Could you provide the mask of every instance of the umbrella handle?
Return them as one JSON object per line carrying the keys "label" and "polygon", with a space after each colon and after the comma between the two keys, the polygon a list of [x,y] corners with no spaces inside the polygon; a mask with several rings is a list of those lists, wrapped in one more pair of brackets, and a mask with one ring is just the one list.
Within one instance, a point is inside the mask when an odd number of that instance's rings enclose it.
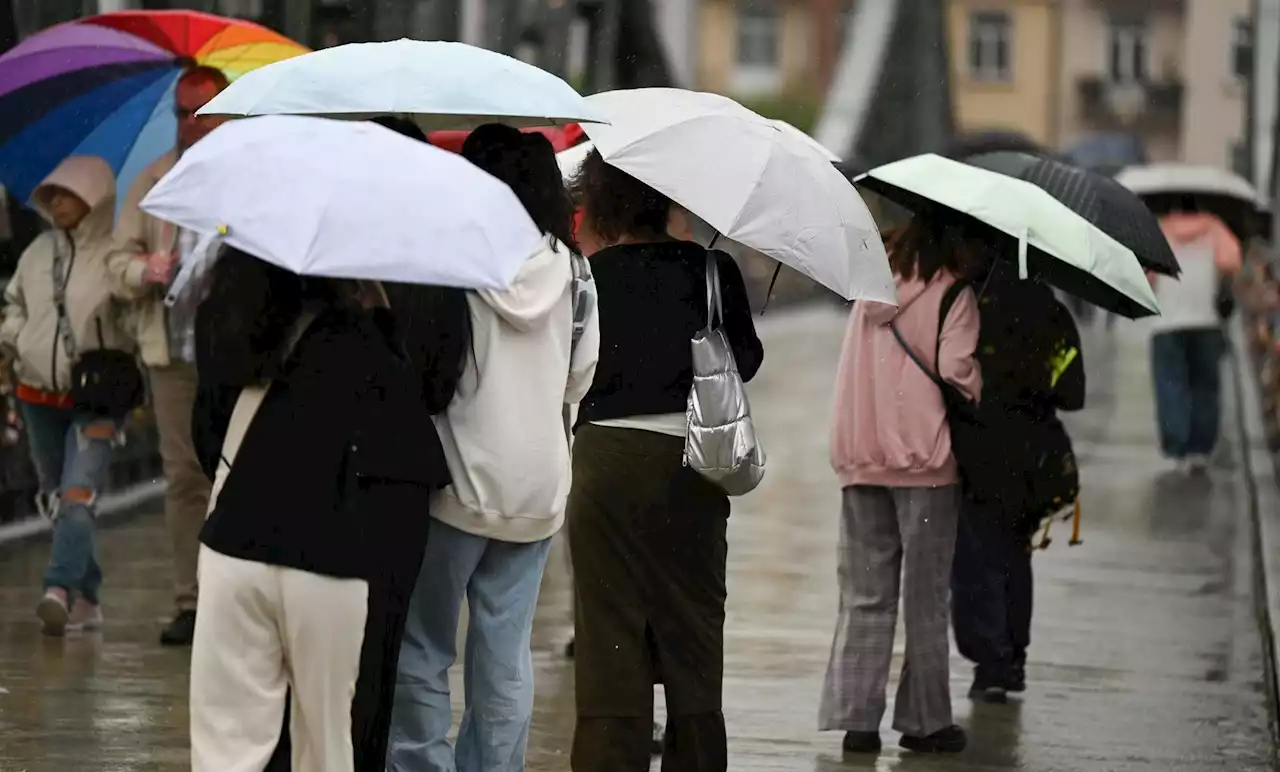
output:
{"label": "umbrella handle", "polygon": [[1029,275],[1027,262],[1028,256],[1028,249],[1029,229],[1024,229],[1019,239],[1018,253],[1019,280],[1027,280]]}

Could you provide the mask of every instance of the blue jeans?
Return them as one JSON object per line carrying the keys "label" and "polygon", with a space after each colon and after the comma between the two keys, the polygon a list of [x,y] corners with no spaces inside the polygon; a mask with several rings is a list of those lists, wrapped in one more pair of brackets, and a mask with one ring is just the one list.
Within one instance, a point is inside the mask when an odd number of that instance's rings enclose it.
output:
{"label": "blue jeans", "polygon": [[78,595],[90,603],[99,604],[102,573],[95,555],[94,538],[95,502],[106,482],[119,425],[113,420],[71,409],[21,402],[20,407],[25,424],[32,458],[43,495],[57,494],[57,508],[54,514],[52,549],[44,580],[45,589],[58,588],[65,590],[70,598]]}
{"label": "blue jeans", "polygon": [[[522,772],[532,714],[534,687],[530,640],[537,599],[551,540],[522,544],[502,542],[472,535],[433,519],[401,646],[387,766],[388,772]],[[465,707],[455,749],[446,740],[452,721],[448,672],[455,661],[457,632],[463,597],[467,599],[470,618],[467,634],[464,671]]]}
{"label": "blue jeans", "polygon": [[1218,440],[1221,406],[1220,361],[1226,347],[1221,330],[1214,327],[1177,330],[1154,335],[1151,342],[1151,358],[1161,448],[1168,457],[1179,459],[1192,455],[1210,455]]}

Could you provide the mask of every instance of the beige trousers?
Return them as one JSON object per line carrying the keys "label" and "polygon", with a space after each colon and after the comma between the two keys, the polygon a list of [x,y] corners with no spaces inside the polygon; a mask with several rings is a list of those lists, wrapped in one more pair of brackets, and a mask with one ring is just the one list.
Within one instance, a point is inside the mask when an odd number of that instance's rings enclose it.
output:
{"label": "beige trousers", "polygon": [[176,605],[179,611],[195,610],[197,598],[197,559],[199,552],[199,535],[205,520],[211,485],[201,469],[192,438],[192,414],[196,396],[197,378],[195,367],[189,364],[175,364],[170,366],[151,368],[149,374],[153,406],[159,437],[160,450],[167,487],[165,502],[165,517],[170,534],[174,561]]}
{"label": "beige trousers", "polygon": [[354,768],[351,709],[355,692],[368,606],[368,585],[364,580],[335,578],[230,557],[201,546],[199,564],[201,588],[191,663],[190,724],[193,772],[261,772],[269,761],[280,738],[286,697],[292,686],[290,731],[293,772],[352,772]]}

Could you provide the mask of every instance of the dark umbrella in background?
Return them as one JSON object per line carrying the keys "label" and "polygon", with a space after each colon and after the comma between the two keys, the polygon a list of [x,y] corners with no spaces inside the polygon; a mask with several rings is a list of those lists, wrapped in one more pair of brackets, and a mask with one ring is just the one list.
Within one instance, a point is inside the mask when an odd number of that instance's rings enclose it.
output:
{"label": "dark umbrella in background", "polygon": [[1020,152],[992,152],[965,158],[966,163],[1010,176],[1034,184],[1132,251],[1145,269],[1174,277],[1180,274],[1179,265],[1154,215],[1138,196],[1111,178],[1047,157]]}
{"label": "dark umbrella in background", "polygon": [[1223,220],[1243,243],[1254,236],[1269,232],[1270,213],[1252,184],[1241,176],[1217,167],[1179,163],[1161,163],[1125,168],[1116,178],[1118,182],[1134,192],[1159,216],[1180,210],[1186,197],[1192,198],[1200,211],[1211,213]]}
{"label": "dark umbrella in background", "polygon": [[1013,152],[1044,156],[1050,155],[1049,151],[1027,136],[1019,132],[1006,130],[992,130],[962,134],[952,138],[940,154],[956,160],[966,161],[974,156],[999,152]]}

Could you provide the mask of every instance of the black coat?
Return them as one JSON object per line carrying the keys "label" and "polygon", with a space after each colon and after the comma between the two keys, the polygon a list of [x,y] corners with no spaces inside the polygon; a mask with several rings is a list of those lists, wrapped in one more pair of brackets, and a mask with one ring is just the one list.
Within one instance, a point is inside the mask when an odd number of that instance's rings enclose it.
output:
{"label": "black coat", "polygon": [[[420,395],[420,378],[397,347],[389,315],[342,309],[320,316],[299,340],[250,427],[202,538],[210,548],[229,554],[336,575],[361,576],[370,582],[365,636],[352,710],[353,747],[358,772],[382,772],[385,762],[401,635],[427,538],[430,494],[450,481],[435,427]],[[193,436],[205,473],[212,479],[239,389],[222,384],[202,373],[193,414]],[[267,769],[278,772],[290,769],[289,715],[287,709],[279,743]],[[299,514],[295,520],[280,512]]]}

